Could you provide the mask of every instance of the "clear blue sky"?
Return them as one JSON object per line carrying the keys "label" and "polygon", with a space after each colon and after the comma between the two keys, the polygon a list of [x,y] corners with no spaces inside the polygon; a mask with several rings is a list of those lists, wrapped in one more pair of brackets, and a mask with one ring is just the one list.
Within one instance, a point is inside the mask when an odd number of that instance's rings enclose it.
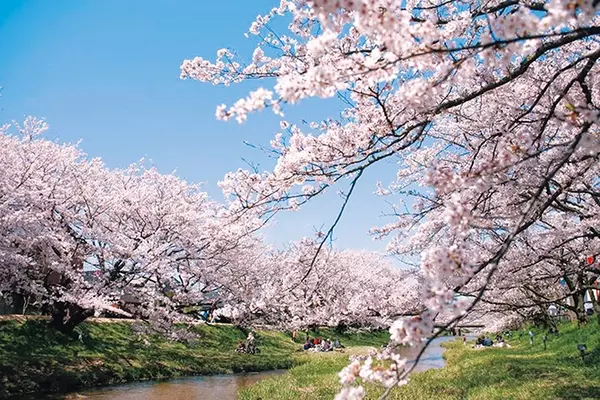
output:
{"label": "clear blue sky", "polygon": [[[258,163],[265,170],[273,165],[261,153],[243,144],[244,140],[265,146],[278,130],[278,120],[269,113],[253,114],[245,124],[217,121],[214,116],[216,104],[229,103],[246,94],[250,86],[216,87],[194,81],[180,81],[179,67],[183,59],[200,56],[213,58],[217,49],[229,46],[250,57],[254,42],[243,35],[257,14],[263,14],[278,4],[278,0],[237,0],[226,2],[195,0],[59,0],[0,0],[0,85],[4,88],[0,100],[0,123],[21,119],[27,115],[45,117],[51,128],[48,136],[70,142],[82,140],[81,146],[89,155],[102,157],[109,167],[123,167],[144,157],[152,160],[163,173],[173,172],[191,182],[205,182],[205,188],[216,200],[222,198],[216,184],[226,172],[245,166],[242,158]],[[369,227],[386,221],[380,218],[381,212],[389,210],[385,202],[373,195],[376,180],[388,182],[394,178],[395,165],[386,164],[367,173],[334,236],[336,246],[384,250],[385,243],[373,241],[367,234]],[[276,225],[267,231],[267,238],[277,245],[314,233],[314,227],[330,224],[341,202],[333,191],[298,212],[281,215]],[[337,112],[340,106],[332,102],[323,107],[322,102],[313,101],[297,109],[285,110],[291,121],[303,117],[312,120]]]}

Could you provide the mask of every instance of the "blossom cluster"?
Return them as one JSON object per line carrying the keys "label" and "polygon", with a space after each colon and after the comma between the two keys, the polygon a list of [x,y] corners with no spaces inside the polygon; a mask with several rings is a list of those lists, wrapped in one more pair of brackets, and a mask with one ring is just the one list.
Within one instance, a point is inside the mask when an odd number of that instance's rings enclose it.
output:
{"label": "blossom cluster", "polygon": [[[600,92],[600,46],[595,38],[600,32],[600,2],[589,0],[575,2],[564,0],[471,2],[423,0],[314,0],[294,3],[279,10],[290,20],[287,31],[274,34],[269,22],[278,12],[257,20],[251,29],[259,42],[251,62],[236,70],[231,63],[215,73],[212,63],[199,80],[212,83],[225,73],[231,81],[274,77],[270,100],[281,107],[314,97],[342,99],[341,114],[302,125],[286,120],[271,143],[278,158],[274,169],[263,173],[238,172],[227,176],[222,183],[227,195],[238,199],[241,208],[274,212],[298,208],[331,186],[350,184],[344,195],[349,195],[366,169],[392,159],[398,163],[397,179],[387,187],[378,183],[377,194],[399,199],[392,212],[393,221],[371,230],[379,240],[390,236],[388,251],[419,266],[421,315],[402,318],[392,324],[391,333],[394,344],[416,344],[431,336],[434,325],[452,326],[462,319],[476,317],[498,327],[493,318],[508,324],[546,307],[548,303],[567,304],[566,299],[589,290],[599,271],[583,263],[579,256],[582,252],[597,253],[599,236],[598,187],[600,140],[599,116]],[[365,392],[354,384],[360,379],[374,379],[387,385],[386,373],[365,360],[344,370],[342,398],[361,398]],[[265,106],[259,101],[243,109],[244,116]],[[583,318],[581,305],[569,306]],[[403,375],[389,374],[402,381]],[[221,107],[222,116],[230,115]]]}

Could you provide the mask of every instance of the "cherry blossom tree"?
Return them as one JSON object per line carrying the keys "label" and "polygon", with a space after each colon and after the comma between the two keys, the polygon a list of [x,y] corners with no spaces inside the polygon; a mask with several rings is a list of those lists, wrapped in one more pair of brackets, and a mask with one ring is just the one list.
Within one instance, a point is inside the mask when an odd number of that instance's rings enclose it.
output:
{"label": "cherry blossom tree", "polygon": [[225,312],[238,324],[258,324],[289,329],[306,329],[314,326],[349,327],[387,327],[401,314],[417,315],[420,309],[420,280],[415,271],[402,270],[395,267],[384,257],[378,254],[364,251],[325,249],[319,253],[311,274],[304,278],[311,265],[311,260],[319,244],[313,240],[306,238],[291,244],[286,250],[259,249],[261,255],[254,258],[256,262],[238,270],[239,276],[229,282],[226,287],[231,294]]}
{"label": "cherry blossom tree", "polygon": [[[66,319],[58,317],[69,309],[73,322],[86,318],[83,308],[67,306],[69,297],[76,298],[79,292],[64,292],[64,288],[85,286],[82,272],[87,250],[93,246],[82,231],[88,227],[76,221],[81,221],[82,192],[76,191],[74,187],[81,189],[82,183],[90,177],[100,175],[100,182],[105,182],[106,176],[97,159],[85,164],[81,162],[82,153],[74,146],[58,144],[36,138],[48,128],[43,121],[30,118],[21,126],[16,125],[21,137],[6,135],[7,126],[3,127],[2,144],[2,204],[1,218],[2,240],[2,290],[54,299],[55,326],[62,326]],[[104,299],[81,296],[81,300],[105,304]],[[66,330],[73,329],[67,325]]]}
{"label": "cherry blossom tree", "polygon": [[[552,323],[548,310],[550,305],[557,305],[573,313],[581,323],[587,319],[585,303],[586,296],[597,310],[596,285],[600,271],[595,261],[589,263],[587,254],[595,254],[598,250],[598,239],[593,226],[590,230],[581,229],[569,213],[552,214],[552,220],[544,219],[545,223],[560,227],[563,229],[542,229],[537,236],[525,235],[514,246],[516,254],[507,259],[506,267],[500,269],[490,284],[481,300],[490,311],[497,311],[505,313],[516,313],[525,318],[537,318]],[[567,236],[565,231],[570,226],[575,229]]]}
{"label": "cherry blossom tree", "polygon": [[[47,127],[44,121],[30,118],[21,126],[17,124],[18,135],[10,135],[6,125],[0,137],[2,151],[0,174],[0,254],[3,267],[0,273],[0,292],[17,293],[35,298],[52,316],[52,325],[64,332],[69,332],[88,317],[104,312],[132,315],[158,323],[182,319],[185,308],[203,303],[208,293],[215,295],[229,277],[222,273],[223,269],[241,265],[245,248],[255,246],[254,232],[264,224],[254,214],[234,215],[227,207],[210,200],[199,188],[171,175],[160,174],[154,169],[135,164],[124,170],[109,170],[97,159],[88,159],[77,146],[59,144],[39,137]],[[125,305],[124,298],[134,300]]]}
{"label": "cherry blossom tree", "polygon": [[[598,177],[600,80],[599,1],[495,1],[489,2],[412,0],[320,0],[297,2],[284,0],[267,14],[258,17],[247,32],[258,39],[250,61],[230,49],[220,49],[214,62],[199,57],[182,62],[181,76],[223,86],[253,79],[262,79],[265,85],[231,105],[217,106],[216,118],[242,122],[254,111],[269,109],[282,118],[281,129],[270,144],[278,158],[274,169],[261,173],[241,170],[228,174],[220,185],[226,194],[237,200],[240,209],[260,209],[265,213],[297,208],[334,185],[345,185],[343,206],[315,252],[319,253],[367,168],[386,159],[395,158],[400,165],[395,182],[378,190],[381,195],[395,196],[394,221],[372,231],[378,238],[390,237],[388,251],[399,255],[420,258],[420,269],[425,279],[422,315],[396,321],[391,328],[392,342],[409,345],[436,337],[431,334],[437,316],[449,312],[455,315],[445,324],[452,325],[481,306],[493,288],[500,291],[515,268],[522,279],[514,290],[522,291],[552,265],[559,269],[550,275],[572,278],[575,274],[560,268],[577,268],[580,260],[571,247],[597,254],[599,189]],[[390,368],[373,370],[373,359],[349,366],[341,375],[345,388],[337,398],[362,398],[365,390],[351,385],[358,380],[382,382],[387,388],[384,396],[396,385],[404,383],[412,367],[408,367],[392,351],[379,356],[392,362]],[[285,108],[310,97],[339,98],[345,108],[340,116],[301,125],[283,119]],[[289,23],[286,32],[276,32],[271,21],[280,17]],[[318,269],[318,256],[314,255],[303,281]],[[537,298],[560,299],[558,293],[536,293]]]}
{"label": "cherry blossom tree", "polygon": [[[328,250],[317,253],[318,243],[308,239],[293,244],[286,250],[270,249],[256,233],[266,222],[257,213],[240,211],[236,203],[222,205],[210,200],[200,189],[172,175],[161,174],[155,169],[137,163],[123,170],[108,170],[99,159],[89,160],[77,146],[59,144],[39,137],[47,128],[43,121],[30,118],[23,126],[17,125],[18,135],[10,135],[6,125],[0,139],[3,146],[1,198],[2,260],[1,291],[7,293],[17,293],[34,298],[52,315],[52,323],[58,330],[69,332],[88,317],[107,312],[133,316],[153,323],[153,327],[168,329],[175,320],[186,320],[185,311],[207,302],[222,304],[224,312],[239,324],[303,328],[315,325],[388,326],[401,311],[418,313],[419,281],[412,272],[395,269],[383,256],[366,252]],[[311,259],[318,253],[316,262]],[[314,267],[314,273],[306,275]]]}

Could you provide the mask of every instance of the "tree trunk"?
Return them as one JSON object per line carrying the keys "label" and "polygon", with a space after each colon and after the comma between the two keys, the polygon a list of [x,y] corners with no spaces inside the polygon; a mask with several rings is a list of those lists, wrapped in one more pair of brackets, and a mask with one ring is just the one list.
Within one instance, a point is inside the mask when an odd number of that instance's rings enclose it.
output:
{"label": "tree trunk", "polygon": [[594,289],[589,289],[589,294],[592,304],[594,312],[595,315],[598,323],[600,326],[600,304],[596,298],[594,291]]}
{"label": "tree trunk", "polygon": [[337,324],[334,330],[336,333],[341,334],[345,333],[348,327],[347,326],[345,323],[346,322],[341,322]]}
{"label": "tree trunk", "polygon": [[13,293],[12,296],[12,302],[11,313],[15,314],[19,314],[24,313],[23,311],[25,307],[25,300],[24,296],[20,293]]}
{"label": "tree trunk", "polygon": [[59,331],[66,334],[71,334],[76,326],[93,315],[93,310],[85,309],[75,304],[62,302],[53,303],[52,310],[51,323],[54,328]]}
{"label": "tree trunk", "polygon": [[30,302],[31,296],[28,296],[24,297],[24,302],[22,308],[22,315],[26,315]]}
{"label": "tree trunk", "polygon": [[585,295],[586,291],[584,288],[583,290],[579,290],[576,295],[577,300],[576,303],[576,311],[578,323],[579,326],[587,322],[587,317],[585,309]]}

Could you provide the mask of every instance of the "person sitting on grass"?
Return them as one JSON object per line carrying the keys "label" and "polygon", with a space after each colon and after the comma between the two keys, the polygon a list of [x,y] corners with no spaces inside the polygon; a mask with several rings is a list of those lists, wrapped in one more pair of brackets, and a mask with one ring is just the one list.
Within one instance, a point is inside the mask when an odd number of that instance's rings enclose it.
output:
{"label": "person sitting on grass", "polygon": [[339,339],[340,338],[335,338],[333,346],[334,348],[338,348],[343,349],[344,347],[341,343]]}
{"label": "person sitting on grass", "polygon": [[245,345],[244,341],[240,341],[238,344],[238,346],[235,351],[239,353],[244,353],[245,351]]}
{"label": "person sitting on grass", "polygon": [[324,340],[322,343],[321,347],[321,351],[326,352],[331,350],[331,346],[329,341],[328,340]]}
{"label": "person sitting on grass", "polygon": [[303,348],[305,351],[310,349],[314,346],[312,342],[309,337],[307,337],[305,343],[304,342]]}

